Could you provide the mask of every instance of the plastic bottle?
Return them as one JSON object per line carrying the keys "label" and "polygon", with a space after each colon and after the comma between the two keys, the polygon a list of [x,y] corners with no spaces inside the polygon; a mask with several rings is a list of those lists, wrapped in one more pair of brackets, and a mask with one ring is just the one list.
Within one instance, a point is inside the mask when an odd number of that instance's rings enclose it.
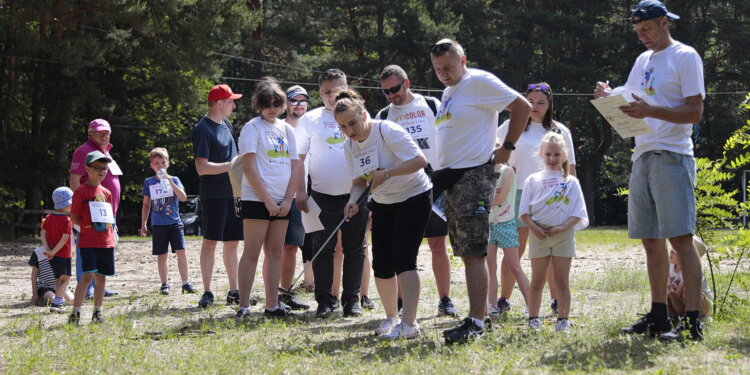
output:
{"label": "plastic bottle", "polygon": [[485,214],[488,212],[486,207],[485,206],[485,202],[483,201],[479,201],[477,204],[477,208],[475,209],[473,213],[474,215]]}
{"label": "plastic bottle", "polygon": [[157,171],[157,175],[160,181],[163,190],[165,190],[169,189],[169,181],[164,177],[166,174],[166,170],[162,168]]}

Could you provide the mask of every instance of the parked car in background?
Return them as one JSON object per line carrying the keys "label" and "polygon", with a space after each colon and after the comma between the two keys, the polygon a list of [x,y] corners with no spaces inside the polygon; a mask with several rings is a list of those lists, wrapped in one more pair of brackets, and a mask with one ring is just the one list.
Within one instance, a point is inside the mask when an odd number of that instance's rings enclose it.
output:
{"label": "parked car in background", "polygon": [[184,231],[185,235],[202,235],[201,224],[202,226],[201,220],[202,208],[199,196],[197,195],[188,195],[185,201],[179,203],[180,217],[184,227]]}

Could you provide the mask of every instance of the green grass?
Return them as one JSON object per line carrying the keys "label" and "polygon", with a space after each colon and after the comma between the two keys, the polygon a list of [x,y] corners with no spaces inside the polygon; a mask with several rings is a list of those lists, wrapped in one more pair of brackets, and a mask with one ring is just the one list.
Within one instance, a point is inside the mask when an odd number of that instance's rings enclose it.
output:
{"label": "green grass", "polygon": [[[592,247],[585,259],[575,260],[584,266],[571,275],[573,329],[569,336],[553,332],[554,318],[548,315],[543,317],[545,325],[541,332],[530,332],[521,314],[523,303],[517,290],[512,297],[513,309],[508,319],[495,324],[494,330],[475,342],[461,346],[444,346],[440,331],[455,325],[455,319],[434,316],[437,298],[428,263],[420,265],[423,285],[419,316],[424,335],[413,341],[382,342],[370,334],[382,318],[382,307],[359,318],[314,319],[312,311],[288,322],[263,319],[259,307],[251,308],[255,315],[243,321],[234,320],[234,309],[220,304],[206,310],[196,309],[197,295],[159,296],[150,290],[105,300],[105,314],[111,321],[104,325],[90,324],[91,306],[85,304],[81,327],[64,324],[67,316],[47,314],[43,308],[10,304],[0,307],[0,329],[4,338],[0,342],[0,373],[18,374],[74,373],[143,374],[263,374],[267,373],[312,374],[354,373],[372,374],[499,373],[741,373],[750,371],[750,273],[744,271],[736,276],[730,302],[708,327],[706,340],[697,344],[665,344],[651,339],[618,335],[616,329],[634,321],[637,312],[645,312],[649,303],[648,280],[643,266],[618,256],[599,269],[585,266],[589,259],[598,257],[596,243],[605,248],[629,245],[622,230],[592,230],[580,233],[579,244]],[[452,291],[462,312],[466,312],[467,300],[463,277],[454,278]],[[253,294],[261,295],[262,284],[258,276]],[[725,287],[729,280],[725,272],[716,281]],[[549,314],[545,294],[542,314]],[[301,297],[311,301],[310,294]]]}

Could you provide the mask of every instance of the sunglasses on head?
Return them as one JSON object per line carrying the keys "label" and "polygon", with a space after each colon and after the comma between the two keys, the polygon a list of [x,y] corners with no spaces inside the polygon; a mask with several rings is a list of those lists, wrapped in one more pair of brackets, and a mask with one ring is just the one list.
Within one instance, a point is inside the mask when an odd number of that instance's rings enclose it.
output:
{"label": "sunglasses on head", "polygon": [[545,84],[531,84],[527,86],[527,91],[539,90],[540,91],[551,91],[551,87],[549,85]]}
{"label": "sunglasses on head", "polygon": [[307,106],[308,104],[308,100],[304,100],[289,100],[290,105],[295,106],[299,105],[302,106]]}
{"label": "sunglasses on head", "polygon": [[442,54],[449,51],[453,43],[449,42],[445,42],[443,43],[434,44],[430,49],[430,53],[435,54]]}
{"label": "sunglasses on head", "polygon": [[382,89],[382,92],[387,96],[391,94],[394,94],[400,91],[403,84],[403,82],[399,83],[399,84],[392,87],[388,89]]}

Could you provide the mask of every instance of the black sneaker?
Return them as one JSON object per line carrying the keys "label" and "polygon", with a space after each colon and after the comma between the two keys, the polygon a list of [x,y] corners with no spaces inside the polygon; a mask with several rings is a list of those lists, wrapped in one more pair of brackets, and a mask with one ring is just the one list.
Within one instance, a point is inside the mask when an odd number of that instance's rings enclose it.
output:
{"label": "black sneaker", "polygon": [[280,294],[280,302],[288,306],[292,310],[308,310],[310,307],[310,305],[299,300],[293,296],[284,294]]}
{"label": "black sneaker", "polygon": [[171,290],[171,286],[167,283],[164,283],[161,285],[160,292],[163,295],[169,295]]}
{"label": "black sneaker", "polygon": [[255,297],[251,296],[249,299],[249,305],[251,306],[255,306],[257,305],[259,301],[257,297]]}
{"label": "black sneaker", "polygon": [[65,312],[64,305],[64,301],[63,303],[55,304],[57,303],[52,303],[50,306],[50,312],[59,313],[63,313]]}
{"label": "black sneaker", "polygon": [[669,342],[682,342],[686,338],[693,341],[703,341],[703,324],[697,319],[692,325],[687,318],[682,318],[675,328],[668,332],[660,335],[661,340]]}
{"label": "black sneaker", "polygon": [[272,311],[268,309],[264,309],[264,316],[267,318],[285,318],[290,317],[294,315],[290,310],[285,309],[280,306],[276,309],[277,310]]}
{"label": "black sneaker", "polygon": [[479,327],[471,318],[465,318],[462,325],[454,329],[450,330],[444,332],[445,342],[448,346],[455,343],[462,344],[475,339],[482,335],[484,333],[484,329]]}
{"label": "black sneaker", "polygon": [[212,292],[210,291],[205,291],[202,296],[200,300],[198,305],[202,308],[206,308],[213,305],[214,303],[214,296]]}
{"label": "black sneaker", "polygon": [[251,313],[248,307],[241,306],[238,310],[236,314],[236,317],[240,319],[242,319],[251,315]]}
{"label": "black sneaker", "polygon": [[558,300],[553,298],[550,306],[552,311],[554,315],[557,315],[558,313]]}
{"label": "black sneaker", "polygon": [[375,309],[375,305],[366,295],[362,295],[360,299],[360,301],[362,309],[370,310]]}
{"label": "black sneaker", "polygon": [[80,321],[80,312],[78,311],[73,311],[70,315],[68,319],[68,323],[78,325]]}
{"label": "black sneaker", "polygon": [[459,312],[455,307],[452,301],[448,296],[441,297],[438,307],[438,316],[445,316],[445,315],[453,317],[459,317]]}
{"label": "black sneaker", "polygon": [[334,301],[332,305],[330,306],[333,311],[334,309],[334,311],[340,308],[341,306],[341,304],[338,298],[336,297],[334,297]]}
{"label": "black sneaker", "polygon": [[229,290],[226,297],[227,305],[231,305],[234,304],[239,305],[240,303],[239,291],[237,290]]}
{"label": "black sneaker", "polygon": [[343,310],[343,317],[357,317],[362,315],[363,313],[359,303],[359,298],[353,297],[348,301],[344,303]]}
{"label": "black sneaker", "polygon": [[190,282],[186,282],[188,283],[183,284],[181,288],[183,294],[187,293],[190,294],[196,293],[196,289],[195,288]]}
{"label": "black sneaker", "polygon": [[107,290],[105,289],[104,297],[108,297],[117,296],[119,295],[119,292]]}
{"label": "black sneaker", "polygon": [[98,310],[95,310],[92,316],[92,322],[95,323],[106,323],[106,319],[103,316],[102,312]]}
{"label": "black sneaker", "polygon": [[655,317],[648,313],[641,318],[634,324],[632,326],[621,328],[619,333],[628,334],[645,334],[649,336],[654,337],[670,331],[670,324],[668,318],[665,317],[660,320],[656,320]]}
{"label": "black sneaker", "polygon": [[317,308],[316,311],[316,318],[318,318],[325,319],[329,317],[333,314],[333,310],[331,306],[328,305],[323,303],[319,303]]}
{"label": "black sneaker", "polygon": [[501,297],[497,300],[497,306],[498,312],[499,314],[503,314],[507,313],[511,310],[511,306],[509,301],[505,298]]}

